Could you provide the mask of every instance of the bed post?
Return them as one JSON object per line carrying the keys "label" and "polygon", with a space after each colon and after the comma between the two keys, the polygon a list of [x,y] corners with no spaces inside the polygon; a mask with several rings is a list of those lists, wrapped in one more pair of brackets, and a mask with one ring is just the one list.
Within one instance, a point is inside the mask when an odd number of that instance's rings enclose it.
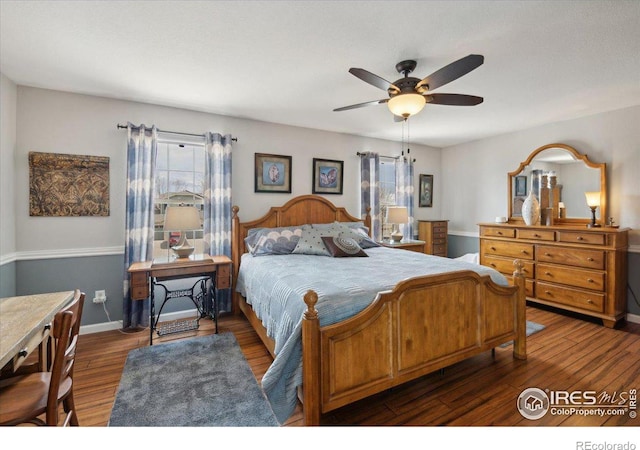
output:
{"label": "bed post", "polygon": [[321,409],[320,400],[320,387],[321,383],[320,374],[320,336],[319,321],[315,305],[319,299],[317,295],[314,291],[310,290],[304,295],[304,301],[308,309],[304,312],[302,324],[303,380],[303,414],[304,424],[308,426],[320,425],[320,413]]}
{"label": "bed post", "polygon": [[242,251],[237,247],[245,243],[240,238],[239,219],[238,215],[239,207],[234,205],[232,208],[232,246],[231,250],[232,254],[232,268],[233,272],[232,283],[232,314],[240,314],[239,303],[239,293],[237,293],[235,288],[240,264],[240,258]]}
{"label": "bed post", "polygon": [[517,259],[513,261],[516,268],[513,275],[514,286],[518,287],[518,296],[516,304],[516,331],[517,333],[513,348],[513,354],[514,358],[523,360],[527,358],[526,349],[526,299],[525,280],[523,268],[524,268],[524,264],[521,260]]}

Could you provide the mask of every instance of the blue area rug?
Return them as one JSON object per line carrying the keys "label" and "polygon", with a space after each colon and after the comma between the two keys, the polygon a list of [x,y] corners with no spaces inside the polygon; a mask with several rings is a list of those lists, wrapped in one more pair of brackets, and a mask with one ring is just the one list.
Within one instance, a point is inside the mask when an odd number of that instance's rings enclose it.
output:
{"label": "blue area rug", "polygon": [[[526,321],[526,335],[529,336],[535,333],[544,329],[545,327],[544,325],[538,324],[534,322],[528,321]],[[513,341],[509,341],[499,346],[502,348],[512,345]]]}
{"label": "blue area rug", "polygon": [[133,350],[128,354],[108,426],[159,427],[183,426],[197,427],[250,426],[254,427],[279,426],[267,400],[232,333],[224,333],[154,345]]}

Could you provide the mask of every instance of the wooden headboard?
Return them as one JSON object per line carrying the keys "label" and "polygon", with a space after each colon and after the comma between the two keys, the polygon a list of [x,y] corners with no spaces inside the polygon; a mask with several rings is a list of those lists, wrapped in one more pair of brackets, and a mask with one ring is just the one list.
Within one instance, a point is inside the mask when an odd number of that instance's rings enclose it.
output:
{"label": "wooden headboard", "polygon": [[270,228],[318,223],[331,223],[335,221],[344,222],[357,222],[362,221],[371,233],[371,218],[368,212],[364,220],[348,213],[345,208],[336,206],[328,200],[320,196],[314,195],[303,195],[292,199],[282,206],[271,207],[269,211],[262,217],[253,221],[241,222],[238,215],[239,207],[233,205],[232,212],[232,257],[234,274],[233,281],[235,291],[235,282],[239,268],[240,259],[246,248],[244,240],[247,236],[249,229],[263,227]]}

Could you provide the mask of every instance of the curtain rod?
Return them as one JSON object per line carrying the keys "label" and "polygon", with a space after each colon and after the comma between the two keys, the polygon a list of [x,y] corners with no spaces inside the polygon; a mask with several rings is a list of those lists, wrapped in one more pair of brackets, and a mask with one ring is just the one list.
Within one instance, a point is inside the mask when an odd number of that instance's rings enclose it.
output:
{"label": "curtain rod", "polygon": [[[393,156],[379,155],[379,157],[393,159],[397,159],[401,157],[402,156]],[[362,156],[366,154],[366,153],[357,152],[356,155],[358,156]]]}
{"label": "curtain rod", "polygon": [[[164,130],[157,129],[158,132],[168,133],[173,134],[190,136],[201,137],[205,138],[205,134],[198,134],[182,132],[179,132]],[[126,125],[117,124],[117,128],[120,129],[125,129],[129,127]],[[232,141],[236,142],[239,140],[236,138],[232,137]],[[140,128],[138,127],[134,127],[135,129]]]}

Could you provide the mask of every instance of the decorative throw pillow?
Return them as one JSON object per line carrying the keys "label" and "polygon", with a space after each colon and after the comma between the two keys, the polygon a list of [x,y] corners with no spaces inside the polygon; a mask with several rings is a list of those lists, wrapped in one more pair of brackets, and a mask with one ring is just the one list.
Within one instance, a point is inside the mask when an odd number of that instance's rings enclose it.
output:
{"label": "decorative throw pillow", "polygon": [[313,227],[330,232],[322,235],[325,235],[347,237],[357,240],[359,246],[363,249],[377,247],[381,246],[368,236],[368,229],[363,222],[336,222],[338,221],[328,224],[312,224]]}
{"label": "decorative throw pillow", "polygon": [[316,228],[308,224],[302,227],[302,234],[295,248],[292,253],[295,254],[301,254],[323,256],[331,256],[324,244],[322,240],[322,236],[330,236],[333,231],[326,229],[322,229]]}
{"label": "decorative throw pillow", "polygon": [[322,240],[332,257],[366,257],[368,256],[357,243],[355,239],[336,236],[323,236]]}
{"label": "decorative throw pillow", "polygon": [[249,251],[253,256],[289,254],[293,252],[302,234],[302,227],[280,227],[276,228],[259,228],[250,230],[245,242]]}

